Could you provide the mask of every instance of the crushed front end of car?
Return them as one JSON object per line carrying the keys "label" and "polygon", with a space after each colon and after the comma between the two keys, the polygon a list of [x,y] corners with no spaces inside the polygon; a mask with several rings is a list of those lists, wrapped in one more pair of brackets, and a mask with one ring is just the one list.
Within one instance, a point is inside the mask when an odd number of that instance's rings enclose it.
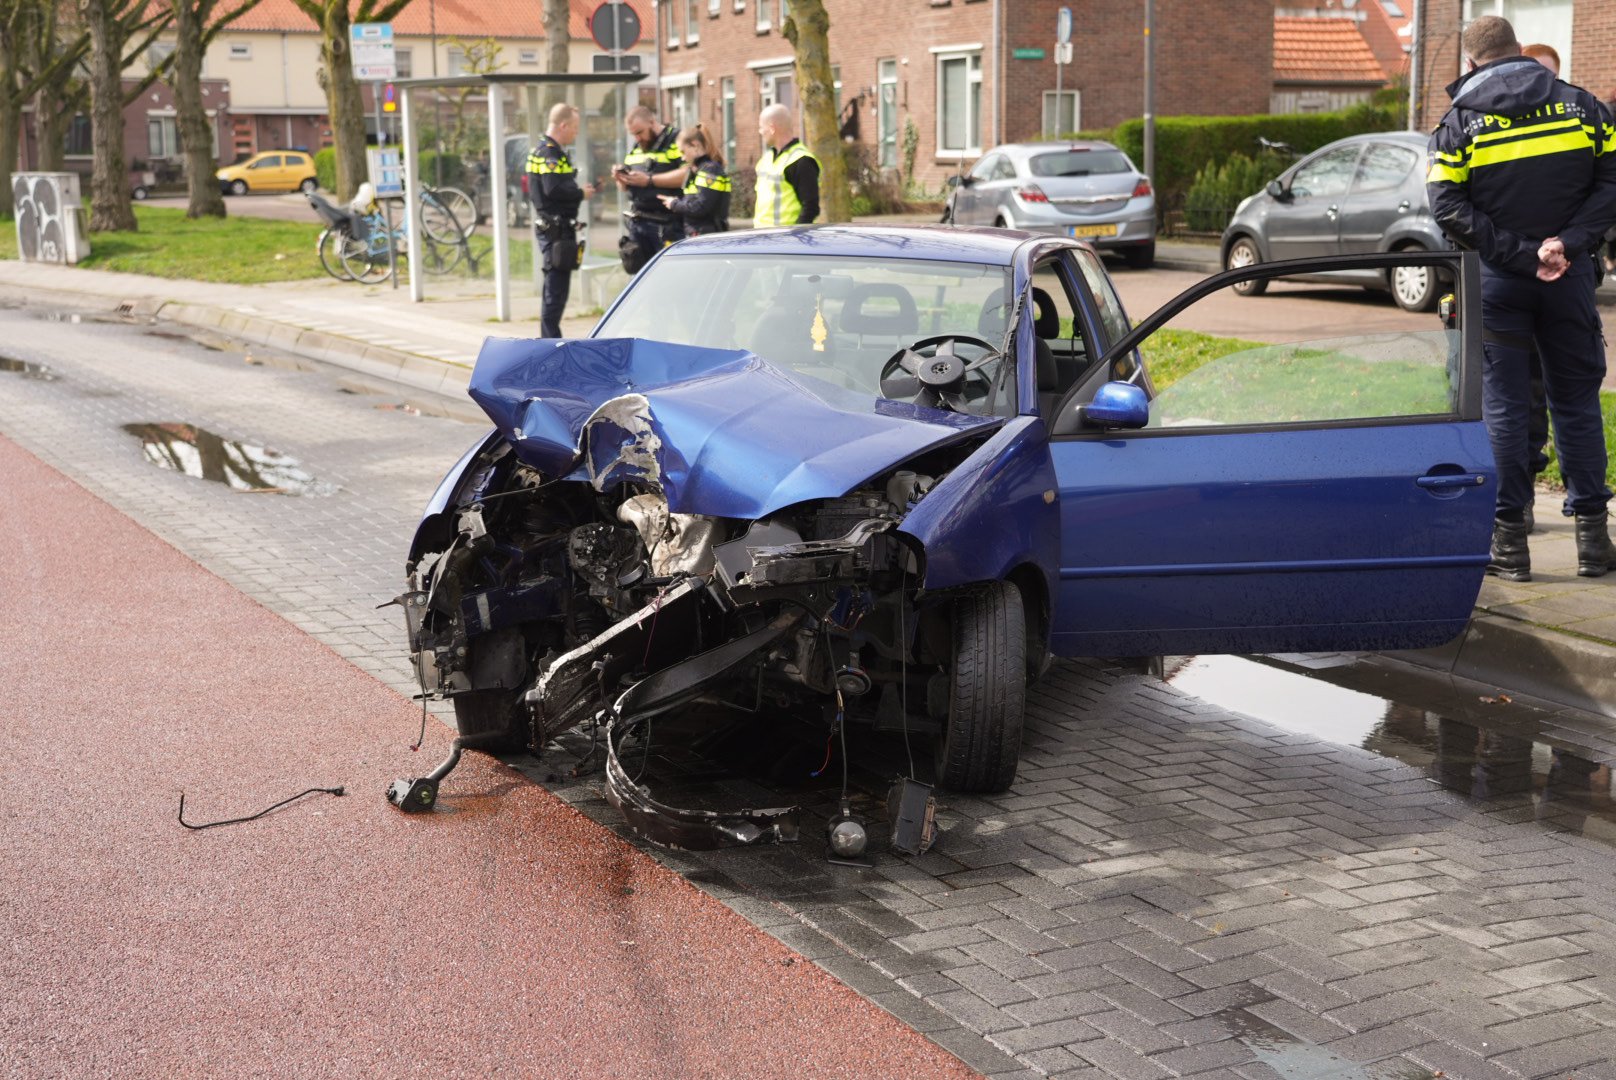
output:
{"label": "crushed front end of car", "polygon": [[744,713],[759,725],[793,715],[833,725],[896,713],[910,696],[924,703],[938,645],[929,640],[923,545],[900,530],[905,518],[949,473],[991,438],[1003,420],[941,411],[869,396],[782,371],[751,354],[635,340],[489,341],[479,359],[470,390],[497,428],[447,476],[421,524],[409,559],[402,603],[423,697],[452,701],[460,734],[450,759],[429,777],[397,783],[389,797],[404,809],[427,809],[462,748],[539,751],[568,729],[591,725],[604,742],[606,795],[638,833],[657,843],[693,849],[796,839],[793,807],[724,812],[676,808],[659,801],[623,766],[618,749],[664,713],[703,702]]}

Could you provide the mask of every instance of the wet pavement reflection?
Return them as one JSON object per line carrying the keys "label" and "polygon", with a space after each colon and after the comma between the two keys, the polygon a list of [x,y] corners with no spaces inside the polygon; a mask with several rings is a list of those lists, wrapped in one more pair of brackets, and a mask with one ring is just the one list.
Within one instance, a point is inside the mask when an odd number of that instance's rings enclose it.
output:
{"label": "wet pavement reflection", "polygon": [[329,496],[339,490],[338,485],[319,481],[301,467],[297,459],[270,448],[226,439],[217,434],[189,424],[169,422],[125,424],[122,430],[141,439],[146,460],[160,467],[194,477],[223,484],[237,492],[307,496]]}
{"label": "wet pavement reflection", "polygon": [[53,370],[46,365],[28,362],[6,357],[0,356],[0,372],[5,372],[18,374],[25,378],[47,381],[56,381],[59,377]]}
{"label": "wet pavement reflection", "polygon": [[1611,764],[1616,763],[1616,722],[1542,702],[1519,700],[1484,685],[1400,669],[1403,664],[1371,657],[1208,657],[1168,658],[1166,676],[1172,685],[1203,700],[1301,734],[1365,749],[1422,769],[1432,781],[1471,800],[1500,820],[1538,823],[1548,828],[1616,841],[1616,801]]}

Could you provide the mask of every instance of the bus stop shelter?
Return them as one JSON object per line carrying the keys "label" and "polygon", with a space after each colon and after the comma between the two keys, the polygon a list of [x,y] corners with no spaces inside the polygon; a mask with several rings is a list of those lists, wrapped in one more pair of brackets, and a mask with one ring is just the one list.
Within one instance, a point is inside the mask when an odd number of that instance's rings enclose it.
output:
{"label": "bus stop shelter", "polygon": [[[422,236],[420,185],[429,179],[419,175],[421,156],[419,129],[421,116],[445,94],[485,97],[489,146],[489,218],[493,234],[495,319],[511,321],[511,199],[520,184],[510,171],[523,165],[507,161],[506,148],[509,137],[525,136],[531,146],[544,133],[549,107],[563,100],[572,104],[585,116],[572,154],[581,186],[600,178],[611,161],[621,161],[627,151],[624,127],[630,87],[645,78],[642,72],[622,72],[528,75],[498,73],[404,80],[395,83],[400,102],[408,237]],[[409,289],[412,301],[424,301],[426,284],[420,243],[408,244]],[[609,135],[590,120],[608,119]]]}

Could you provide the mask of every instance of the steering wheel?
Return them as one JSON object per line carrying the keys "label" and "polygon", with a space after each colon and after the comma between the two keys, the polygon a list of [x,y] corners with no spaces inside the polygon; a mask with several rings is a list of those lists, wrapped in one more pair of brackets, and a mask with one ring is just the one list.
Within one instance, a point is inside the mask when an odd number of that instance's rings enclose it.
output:
{"label": "steering wheel", "polygon": [[[981,338],[963,334],[943,334],[922,339],[898,351],[884,363],[880,376],[881,394],[888,399],[909,400],[918,405],[964,412],[968,404],[963,385],[969,378],[982,383],[982,397],[992,394],[994,379],[984,369],[987,365],[1002,361],[1004,357],[996,346]],[[958,346],[969,346],[983,355],[969,361],[957,353]]]}

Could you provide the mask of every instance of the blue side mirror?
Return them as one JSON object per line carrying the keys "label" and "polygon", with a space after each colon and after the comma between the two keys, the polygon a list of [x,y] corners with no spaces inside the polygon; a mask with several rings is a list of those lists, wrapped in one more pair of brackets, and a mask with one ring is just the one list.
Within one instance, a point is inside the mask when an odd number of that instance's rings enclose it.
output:
{"label": "blue side mirror", "polygon": [[1090,423],[1101,426],[1136,429],[1145,427],[1149,419],[1149,400],[1141,387],[1125,382],[1108,382],[1101,386],[1084,412],[1084,419]]}

